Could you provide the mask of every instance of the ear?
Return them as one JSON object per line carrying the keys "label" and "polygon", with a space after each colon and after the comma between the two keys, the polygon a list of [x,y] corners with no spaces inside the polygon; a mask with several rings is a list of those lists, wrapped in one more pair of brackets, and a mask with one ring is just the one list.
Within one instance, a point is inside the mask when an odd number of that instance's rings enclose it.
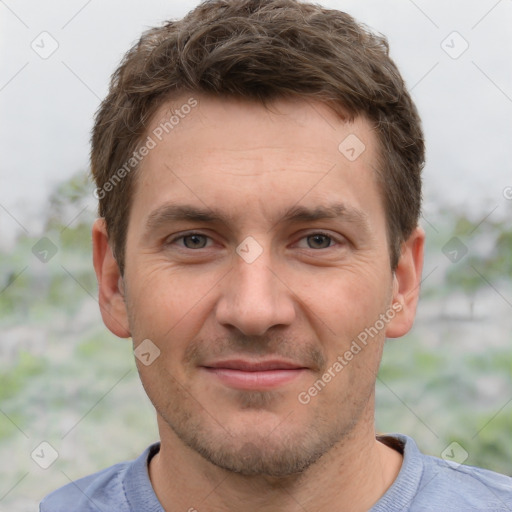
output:
{"label": "ear", "polygon": [[120,273],[119,267],[111,249],[108,238],[105,221],[102,217],[94,222],[92,230],[93,254],[93,262],[99,288],[99,299],[100,309],[104,323],[111,332],[117,336],[124,338],[130,337],[130,334],[127,310],[124,295],[123,279]]}
{"label": "ear", "polygon": [[413,324],[416,312],[416,308],[420,291],[420,287],[423,265],[425,234],[423,228],[417,227],[410,236],[402,245],[401,253],[399,261],[393,277],[393,291],[392,308],[396,311],[396,315],[388,324],[386,330],[386,337],[391,338],[395,338],[403,336],[410,330]]}

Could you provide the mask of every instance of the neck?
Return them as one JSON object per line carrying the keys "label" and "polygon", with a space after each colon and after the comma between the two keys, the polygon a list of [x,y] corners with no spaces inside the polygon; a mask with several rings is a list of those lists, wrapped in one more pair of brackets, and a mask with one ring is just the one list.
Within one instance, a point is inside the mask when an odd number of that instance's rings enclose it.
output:
{"label": "neck", "polygon": [[150,478],[155,492],[166,512],[177,510],[205,512],[229,512],[243,509],[247,512],[265,511],[300,512],[305,510],[326,511],[334,510],[355,512],[368,510],[386,492],[397,476],[403,459],[399,453],[376,440],[372,414],[371,422],[365,421],[355,427],[350,436],[337,444],[318,461],[302,473],[279,478],[262,475],[250,476],[240,475],[215,466],[193,450],[183,444],[159,417],[161,448],[149,465]]}

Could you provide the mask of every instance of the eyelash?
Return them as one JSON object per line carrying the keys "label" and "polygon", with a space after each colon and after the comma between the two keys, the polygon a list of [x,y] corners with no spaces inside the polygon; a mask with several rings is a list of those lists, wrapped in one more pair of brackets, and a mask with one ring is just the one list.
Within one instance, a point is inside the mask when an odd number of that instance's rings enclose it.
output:
{"label": "eyelash", "polygon": [[[332,235],[321,231],[316,231],[309,233],[300,238],[300,240],[319,235],[330,239],[331,243],[328,247],[316,249],[309,247],[306,249],[317,251],[319,250],[332,248],[334,243],[338,244],[342,244],[343,242]],[[198,236],[205,237],[211,240],[209,236],[199,232],[189,232],[184,234],[177,236],[165,242],[165,245],[168,246],[173,244],[178,241],[195,235]],[[198,249],[193,249],[182,246],[180,248],[185,250],[196,251],[208,248],[206,247],[202,247]]]}

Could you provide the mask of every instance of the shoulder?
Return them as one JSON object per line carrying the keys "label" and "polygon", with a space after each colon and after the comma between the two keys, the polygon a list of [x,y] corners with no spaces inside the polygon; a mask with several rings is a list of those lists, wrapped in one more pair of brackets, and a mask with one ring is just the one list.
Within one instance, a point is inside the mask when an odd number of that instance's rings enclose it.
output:
{"label": "shoulder", "polygon": [[435,457],[424,455],[424,472],[419,493],[423,492],[429,500],[435,495],[439,503],[445,502],[447,511],[454,510],[506,511],[512,509],[512,478],[508,476],[484,469],[455,463],[451,461],[446,461]]}
{"label": "shoulder", "polygon": [[123,477],[129,464],[128,462],[123,462],[103,470],[70,483],[53,492],[44,498],[40,505],[40,512],[68,512],[71,510],[78,512],[85,512],[101,510],[108,506],[115,506],[115,511],[124,512],[130,509],[123,507],[124,490],[123,492]]}
{"label": "shoulder", "polygon": [[114,510],[118,512],[131,512],[131,507],[126,493],[127,479],[127,474],[137,474],[142,471],[146,472],[148,455],[158,449],[158,444],[149,447],[134,461],[122,462],[90,475],[69,483],[45,497],[40,504],[40,512],[68,512],[72,510],[76,512],[98,512],[98,510]]}
{"label": "shoulder", "polygon": [[383,442],[396,448],[397,441],[401,446],[404,458],[400,473],[392,486],[371,511],[378,512],[386,512],[394,510],[398,503],[402,510],[412,512],[425,512],[435,510],[443,510],[443,512],[504,512],[512,509],[512,478],[489,470],[460,464],[421,453],[413,439],[400,434],[383,437]]}
{"label": "shoulder", "polygon": [[[129,464],[126,462],[121,463],[70,483],[46,496],[41,503],[40,508],[40,512],[62,512],[72,510],[87,512],[95,510],[102,510],[102,506],[115,504],[119,505],[119,498],[123,493],[122,484],[123,476]],[[116,509],[120,512],[124,512],[126,509],[121,507]]]}

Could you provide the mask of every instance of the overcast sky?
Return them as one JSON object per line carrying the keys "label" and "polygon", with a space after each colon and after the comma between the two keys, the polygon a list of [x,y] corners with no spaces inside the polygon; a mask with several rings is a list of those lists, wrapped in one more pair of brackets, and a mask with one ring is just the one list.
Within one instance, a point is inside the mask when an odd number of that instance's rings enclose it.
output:
{"label": "overcast sky", "polygon": [[[39,229],[48,194],[57,183],[88,165],[89,137],[95,110],[106,93],[110,76],[124,53],[135,41],[143,30],[166,19],[180,17],[199,2],[188,0],[173,1],[69,0],[23,1],[0,0],[1,67],[0,76],[0,239],[8,238],[21,223],[31,234]],[[424,175],[427,210],[436,204],[462,205],[483,211],[493,205],[507,206],[503,190],[512,185],[512,0],[445,1],[441,0],[325,0],[318,3],[346,11],[389,38],[392,54],[409,86],[422,116],[428,145],[428,161]]]}

